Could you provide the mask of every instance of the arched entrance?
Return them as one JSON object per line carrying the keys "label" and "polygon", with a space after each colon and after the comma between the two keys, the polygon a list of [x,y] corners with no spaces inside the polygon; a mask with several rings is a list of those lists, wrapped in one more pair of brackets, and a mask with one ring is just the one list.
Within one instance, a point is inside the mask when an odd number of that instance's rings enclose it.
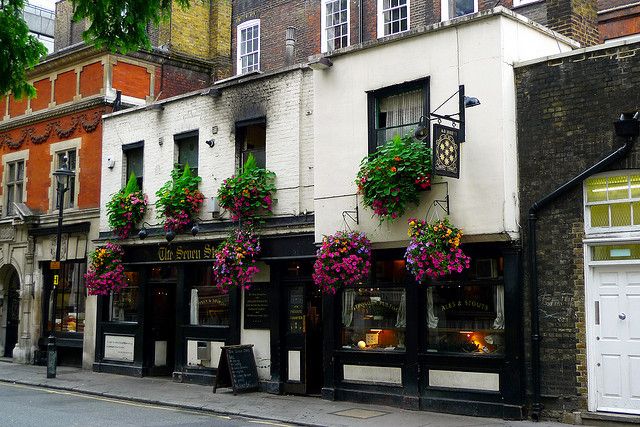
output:
{"label": "arched entrance", "polygon": [[13,350],[18,340],[19,310],[19,289],[20,285],[18,273],[15,268],[11,266],[7,266],[0,271],[0,277],[4,285],[5,292],[4,295],[4,303],[6,306],[6,324],[4,344],[4,357],[12,357]]}

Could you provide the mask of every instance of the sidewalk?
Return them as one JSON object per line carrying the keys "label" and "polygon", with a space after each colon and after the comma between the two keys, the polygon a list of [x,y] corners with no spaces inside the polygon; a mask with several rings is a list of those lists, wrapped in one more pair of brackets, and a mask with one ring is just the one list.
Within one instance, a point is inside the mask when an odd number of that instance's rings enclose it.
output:
{"label": "sidewalk", "polygon": [[[564,424],[523,422],[461,416],[420,411],[409,411],[391,407],[343,402],[332,402],[313,397],[272,395],[264,393],[254,393],[234,395],[227,389],[219,390],[216,394],[212,394],[212,387],[172,382],[168,379],[147,377],[139,378],[99,373],[68,367],[58,367],[56,379],[46,379],[46,367],[8,363],[0,361],[0,382],[6,382],[50,388],[144,403],[207,411],[228,415],[240,415],[289,423],[317,426],[417,427],[421,426],[442,427],[518,426],[559,427]],[[335,414],[344,411],[352,416]]]}

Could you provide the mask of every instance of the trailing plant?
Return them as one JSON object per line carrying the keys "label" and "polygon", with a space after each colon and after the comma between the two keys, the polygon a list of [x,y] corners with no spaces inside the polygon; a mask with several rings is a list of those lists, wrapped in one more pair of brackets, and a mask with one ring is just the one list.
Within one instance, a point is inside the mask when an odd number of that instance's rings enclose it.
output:
{"label": "trailing plant", "polygon": [[148,202],[147,195],[142,192],[138,186],[135,174],[132,172],[126,186],[112,196],[106,207],[109,226],[120,239],[126,239],[134,227],[143,220],[147,207]]}
{"label": "trailing plant", "polygon": [[171,173],[171,179],[167,182],[156,192],[157,200],[155,204],[157,214],[159,218],[164,218],[164,229],[167,231],[172,230],[177,233],[183,232],[193,221],[197,216],[200,210],[204,197],[202,193],[197,189],[201,178],[192,174],[188,164],[182,169],[180,166],[176,165]]}
{"label": "trailing plant", "polygon": [[275,173],[258,167],[253,155],[249,155],[242,172],[229,178],[224,180],[218,192],[218,197],[220,206],[230,212],[232,220],[237,221],[237,220],[252,219],[258,216],[272,213],[272,206],[274,201],[273,194],[276,190],[274,183],[275,181]]}
{"label": "trailing plant", "polygon": [[118,293],[129,285],[124,273],[125,269],[122,263],[122,259],[124,252],[120,245],[109,242],[105,246],[97,248],[90,254],[90,258],[91,262],[87,272],[84,276],[85,280],[85,285],[88,290],[89,295],[107,295],[110,293]]}
{"label": "trailing plant", "polygon": [[440,220],[431,223],[413,218],[409,220],[409,228],[408,233],[411,238],[405,254],[407,268],[413,275],[418,282],[422,282],[427,278],[438,278],[454,272],[461,272],[470,266],[470,259],[459,247],[461,238],[463,234],[461,230],[453,226],[448,219]]}
{"label": "trailing plant", "polygon": [[261,249],[259,238],[250,229],[237,229],[234,234],[220,244],[214,253],[212,274],[215,285],[224,292],[228,292],[230,288],[237,287],[244,289],[249,289],[251,285],[254,275],[260,271],[256,265],[256,261]]}
{"label": "trailing plant", "polygon": [[374,152],[362,160],[356,181],[359,193],[363,195],[363,203],[374,211],[374,215],[379,215],[380,221],[396,219],[404,214],[409,203],[419,204],[419,191],[429,189],[431,185],[432,166],[431,161],[431,150],[428,146],[409,135],[401,137],[397,135]]}
{"label": "trailing plant", "polygon": [[371,243],[364,233],[339,231],[332,235],[324,236],[320,247],[317,252],[317,258],[314,264],[313,279],[316,286],[320,287],[324,293],[335,294],[338,288],[352,286],[367,280],[370,268]]}

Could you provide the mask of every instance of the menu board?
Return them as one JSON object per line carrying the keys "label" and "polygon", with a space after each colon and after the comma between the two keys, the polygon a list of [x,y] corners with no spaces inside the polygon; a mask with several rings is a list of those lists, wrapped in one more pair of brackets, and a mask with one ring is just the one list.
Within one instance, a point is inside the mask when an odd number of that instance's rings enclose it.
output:
{"label": "menu board", "polygon": [[249,290],[244,291],[244,329],[270,329],[269,293],[268,285],[254,285]]}
{"label": "menu board", "polygon": [[232,346],[223,346],[219,361],[213,392],[215,393],[218,388],[232,388],[235,395],[238,392],[257,391],[259,387],[259,382],[256,364],[253,352],[253,345],[234,345]]}
{"label": "menu board", "polygon": [[299,334],[304,332],[304,291],[302,287],[297,287],[289,289],[288,308],[288,313],[289,333]]}

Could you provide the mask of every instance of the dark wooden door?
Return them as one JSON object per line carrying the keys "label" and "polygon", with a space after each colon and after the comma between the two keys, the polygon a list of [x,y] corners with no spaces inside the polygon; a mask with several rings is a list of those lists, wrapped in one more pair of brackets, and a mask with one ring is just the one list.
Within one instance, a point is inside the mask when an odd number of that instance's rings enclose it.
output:
{"label": "dark wooden door", "polygon": [[172,282],[168,283],[150,283],[148,287],[148,296],[147,301],[148,305],[146,318],[147,326],[145,345],[146,361],[148,368],[149,375],[165,376],[172,374],[174,369],[175,337],[175,294],[176,284]]}
{"label": "dark wooden door", "polygon": [[4,357],[12,357],[12,353],[18,339],[19,311],[19,303],[20,303],[18,290],[16,284],[12,283],[9,287],[7,298],[7,317],[5,343]]}
{"label": "dark wooden door", "polygon": [[322,386],[322,313],[321,295],[310,282],[305,283],[293,283],[285,285],[286,315],[284,341],[285,392],[299,394],[319,394]]}

